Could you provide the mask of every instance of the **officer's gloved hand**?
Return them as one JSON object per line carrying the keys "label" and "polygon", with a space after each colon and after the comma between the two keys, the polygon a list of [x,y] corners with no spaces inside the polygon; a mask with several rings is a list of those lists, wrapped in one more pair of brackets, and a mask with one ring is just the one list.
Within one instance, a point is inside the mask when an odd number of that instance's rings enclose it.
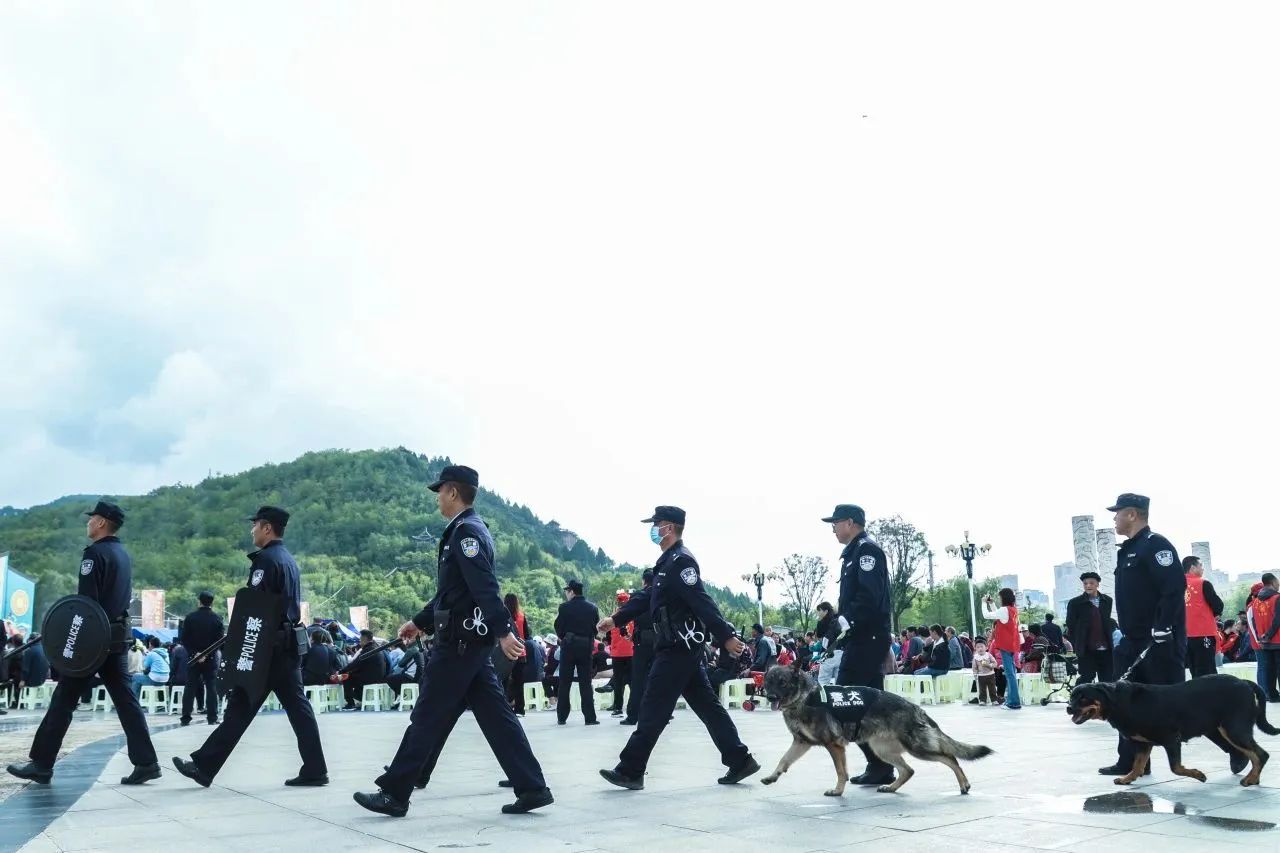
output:
{"label": "officer's gloved hand", "polygon": [[1170,629],[1166,628],[1157,629],[1153,628],[1151,634],[1152,642],[1156,644],[1162,644],[1168,641],[1172,638],[1172,632]]}

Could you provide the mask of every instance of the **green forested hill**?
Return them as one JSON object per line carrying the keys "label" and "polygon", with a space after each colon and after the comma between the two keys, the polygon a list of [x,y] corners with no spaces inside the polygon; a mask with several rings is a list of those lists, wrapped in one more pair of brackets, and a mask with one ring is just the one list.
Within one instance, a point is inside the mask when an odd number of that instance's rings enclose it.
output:
{"label": "green forested hill", "polygon": [[[163,487],[143,496],[115,496],[129,517],[120,535],[134,557],[134,590],[164,588],[168,612],[181,616],[193,608],[198,591],[213,591],[220,608],[246,580],[250,543],[247,518],[262,504],[278,504],[293,513],[285,538],[302,569],[303,595],[314,616],[330,616],[346,622],[348,606],[369,605],[372,628],[385,633],[416,612],[435,590],[435,546],[410,539],[425,528],[438,536],[445,523],[427,486],[447,463],[448,458],[428,458],[400,448],[393,450],[312,452],[286,464],[262,466],[236,475],[212,477],[198,484]],[[615,564],[608,556],[554,522],[542,522],[528,508],[481,489],[476,510],[487,520],[496,542],[498,575],[504,592],[518,593],[536,631],[548,632],[566,579],[582,578],[589,597],[608,613],[616,589],[638,587],[640,568]],[[83,514],[98,497],[73,496],[26,510],[0,509],[0,552],[9,551],[12,568],[37,580],[37,622],[49,603],[75,590],[80,551],[86,544]],[[746,596],[712,589],[729,619],[740,625],[754,621],[754,602]]]}

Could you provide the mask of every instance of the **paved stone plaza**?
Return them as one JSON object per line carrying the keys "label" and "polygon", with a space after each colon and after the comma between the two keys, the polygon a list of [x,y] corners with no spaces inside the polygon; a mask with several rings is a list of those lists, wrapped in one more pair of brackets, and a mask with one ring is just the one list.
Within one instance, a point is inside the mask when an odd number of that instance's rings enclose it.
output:
{"label": "paved stone plaza", "polygon": [[[292,735],[282,712],[261,715],[211,790],[201,789],[172,770],[170,756],[187,754],[208,734],[206,725],[165,729],[154,736],[166,776],[140,789],[117,785],[130,766],[114,738],[84,746],[60,762],[53,786],[27,785],[0,804],[0,850],[46,851],[309,850],[451,850],[475,848],[522,853],[655,850],[848,851],[886,849],[973,850],[1198,851],[1234,841],[1259,850],[1280,848],[1280,764],[1264,773],[1262,788],[1241,789],[1219,750],[1200,740],[1183,750],[1185,761],[1207,773],[1208,784],[1171,776],[1161,755],[1149,780],[1124,789],[1094,771],[1113,759],[1114,732],[1102,723],[1073,726],[1060,704],[1014,712],[955,704],[930,710],[943,728],[958,739],[992,746],[997,755],[966,765],[974,793],[960,797],[951,773],[940,765],[916,762],[918,774],[897,796],[850,787],[840,800],[821,795],[835,777],[827,754],[813,750],[775,786],[762,786],[758,776],[736,787],[715,784],[722,770],[707,734],[690,711],[678,711],[657,750],[643,793],[610,788],[596,771],[612,765],[629,732],[605,715],[600,727],[584,728],[579,714],[559,728],[551,713],[529,714],[525,724],[558,803],[530,816],[503,816],[498,810],[512,795],[495,787],[500,772],[475,724],[464,717],[441,759],[435,782],[415,797],[408,817],[398,820],[364,812],[351,801],[352,791],[372,789],[371,780],[393,753],[408,717],[397,713],[325,714],[319,718],[333,782],[324,789],[287,789],[280,784],[299,767]],[[767,773],[790,743],[779,714],[730,712]],[[1280,743],[1259,734],[1262,743],[1280,755]],[[211,841],[201,849],[194,841],[202,835]]]}

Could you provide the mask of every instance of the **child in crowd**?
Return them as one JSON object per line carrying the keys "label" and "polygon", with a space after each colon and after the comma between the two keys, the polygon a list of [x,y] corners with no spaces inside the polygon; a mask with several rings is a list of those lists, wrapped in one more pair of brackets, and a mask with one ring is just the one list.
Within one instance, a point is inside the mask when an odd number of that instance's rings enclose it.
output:
{"label": "child in crowd", "polygon": [[993,655],[989,652],[983,640],[978,640],[975,644],[975,648],[972,662],[974,673],[977,679],[979,696],[971,702],[985,706],[996,701],[996,674],[997,663]]}

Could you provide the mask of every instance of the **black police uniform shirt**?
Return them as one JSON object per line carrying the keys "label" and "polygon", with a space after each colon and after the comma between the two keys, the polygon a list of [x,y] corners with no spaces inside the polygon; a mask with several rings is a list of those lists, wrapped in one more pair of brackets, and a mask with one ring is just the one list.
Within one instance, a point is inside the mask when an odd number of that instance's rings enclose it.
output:
{"label": "black police uniform shirt", "polygon": [[189,614],[183,622],[180,633],[180,640],[194,656],[222,638],[225,632],[224,624],[221,618],[208,607],[202,606]]}
{"label": "black police uniform shirt", "polygon": [[1185,637],[1185,597],[1186,581],[1176,549],[1166,538],[1146,527],[1119,546],[1115,575],[1115,608],[1120,629],[1123,635],[1141,646],[1150,641],[1152,630],[1171,631],[1178,637]]}
{"label": "black police uniform shirt", "polygon": [[91,598],[101,605],[111,621],[118,621],[127,616],[131,597],[132,562],[129,554],[116,536],[107,536],[96,541],[84,549],[79,572],[78,594]]}
{"label": "black police uniform shirt", "polygon": [[282,596],[283,605],[282,620],[294,625],[300,620],[300,573],[296,561],[285,547],[282,538],[272,541],[259,550],[248,554],[251,564],[248,586]]}
{"label": "black police uniform shirt", "polygon": [[558,637],[563,640],[572,633],[576,640],[589,641],[595,637],[596,627],[600,620],[598,609],[595,605],[579,595],[560,604],[554,624],[554,629]]}
{"label": "black police uniform shirt", "polygon": [[[451,520],[441,537],[438,554],[437,594],[412,620],[419,629],[428,632],[434,631],[434,610],[448,608],[461,620],[474,619],[474,609],[478,607],[488,633],[482,636],[473,631],[472,638],[495,642],[511,632],[510,615],[503,603],[494,568],[494,543],[488,528],[472,508],[468,508]],[[460,620],[455,630],[462,627]]]}
{"label": "black police uniform shirt", "polygon": [[[656,621],[659,609],[665,608],[672,628],[682,634],[690,628],[702,631],[691,623],[699,622],[712,636],[702,638],[723,645],[735,632],[733,626],[725,620],[703,586],[697,561],[680,540],[660,557],[653,570],[654,578],[652,587],[636,594],[618,610],[614,617],[615,624],[622,624],[636,619],[641,613],[647,613],[650,621]],[[701,643],[691,640],[692,651],[702,651]],[[687,648],[684,642],[676,642],[676,648]]]}
{"label": "black police uniform shirt", "polygon": [[864,530],[846,545],[842,553],[838,612],[847,620],[855,633],[871,633],[888,630],[890,613],[888,567],[884,552]]}

